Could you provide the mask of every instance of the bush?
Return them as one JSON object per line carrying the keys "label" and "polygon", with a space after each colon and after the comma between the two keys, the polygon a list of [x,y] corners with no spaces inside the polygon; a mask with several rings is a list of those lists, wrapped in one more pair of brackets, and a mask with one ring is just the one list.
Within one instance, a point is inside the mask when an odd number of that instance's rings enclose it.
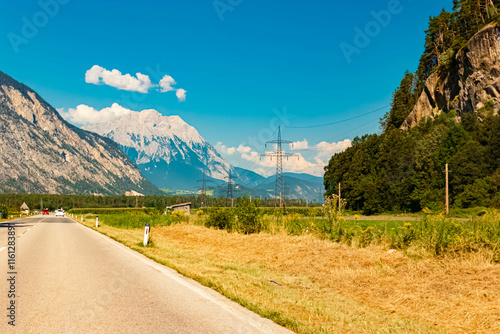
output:
{"label": "bush", "polygon": [[260,219],[261,213],[259,209],[260,205],[260,199],[255,199],[252,203],[246,194],[244,197],[239,199],[236,210],[236,214],[238,218],[238,222],[237,227],[238,231],[246,234],[255,233],[259,233],[262,228]]}
{"label": "bush", "polygon": [[190,216],[186,215],[186,211],[180,210],[176,211],[169,215],[176,220],[179,221],[189,222],[189,217]]}
{"label": "bush", "polygon": [[9,215],[9,211],[7,207],[3,205],[0,205],[0,212],[1,214],[0,219],[4,219],[8,218]]}
{"label": "bush", "polygon": [[313,219],[303,217],[299,214],[295,213],[284,217],[284,222],[287,233],[291,235],[301,235],[305,233],[311,232],[314,228]]}
{"label": "bush", "polygon": [[205,222],[205,227],[214,227],[218,229],[222,229],[231,230],[233,226],[234,219],[234,215],[232,214],[232,210],[227,208],[222,207],[222,203],[219,201],[217,201],[214,207],[210,208],[208,211],[208,216]]}
{"label": "bush", "polygon": [[323,213],[328,223],[321,227],[324,229],[322,232],[330,235],[330,238],[334,241],[338,242],[342,241],[344,234],[345,234],[344,219],[341,215],[341,210],[346,202],[341,200],[340,207],[339,206],[339,200],[337,195],[333,195],[325,198],[325,203],[323,206]]}

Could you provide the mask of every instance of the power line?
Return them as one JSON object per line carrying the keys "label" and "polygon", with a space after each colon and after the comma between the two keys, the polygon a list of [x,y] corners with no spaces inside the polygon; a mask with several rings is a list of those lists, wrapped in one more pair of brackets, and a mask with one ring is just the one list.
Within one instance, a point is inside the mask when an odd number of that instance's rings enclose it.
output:
{"label": "power line", "polygon": [[293,127],[295,126],[287,126],[287,128],[301,129],[312,128],[316,128],[321,127],[328,126],[345,122],[363,117],[367,115],[375,113],[388,107],[390,107],[390,105],[386,105],[386,106],[380,108],[363,114],[346,119],[338,121],[323,124],[307,126]]}
{"label": "power line", "polygon": [[[294,128],[299,129],[314,128],[332,125],[341,123],[360,118],[368,115],[373,114],[390,106],[389,104],[385,106],[368,112],[363,114],[346,119],[334,122],[323,124],[310,126],[300,127],[295,127],[287,126],[287,128]],[[350,132],[354,130],[360,130],[365,129],[372,126],[371,124],[365,124],[361,126],[356,126],[343,133],[327,139],[325,140],[330,140],[334,139],[338,140],[342,138]],[[250,160],[241,167],[249,171],[253,171],[256,166],[268,170],[270,167],[257,164],[259,162],[255,160]],[[306,153],[302,153],[303,158],[307,159],[313,156],[320,149],[316,149],[312,147],[308,148]],[[261,149],[258,156],[269,156],[265,154],[262,154],[265,149]],[[252,182],[258,177],[256,174],[255,176],[251,176],[249,181]],[[273,133],[271,137],[275,135],[277,131],[281,131],[279,126]],[[275,186],[275,198],[278,199],[279,192],[277,192]],[[277,184],[278,188],[281,188],[279,180],[277,180]],[[248,174],[248,172],[245,172],[239,175],[242,176]],[[276,153],[271,153],[276,157]],[[277,174],[282,174],[282,168],[280,173]],[[278,166],[279,161],[277,161]],[[283,197],[285,195],[283,192]],[[287,143],[286,141],[283,142]]]}

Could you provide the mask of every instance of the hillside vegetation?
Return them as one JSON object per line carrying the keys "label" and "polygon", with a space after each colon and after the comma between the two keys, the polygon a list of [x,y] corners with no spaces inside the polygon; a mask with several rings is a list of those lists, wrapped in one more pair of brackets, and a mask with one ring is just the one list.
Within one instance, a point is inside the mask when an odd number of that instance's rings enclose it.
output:
{"label": "hillside vegetation", "polygon": [[[489,98],[471,111],[442,108],[432,117],[422,117],[422,121],[406,130],[400,129],[422,95],[431,96],[426,81],[434,73],[439,75],[438,85],[455,79],[455,87],[461,87],[471,83],[459,82],[452,74],[464,64],[457,64],[456,55],[467,51],[463,51],[473,36],[488,24],[495,26],[499,18],[500,1],[454,1],[453,12],[442,11],[440,15],[430,18],[429,28],[426,32],[425,47],[418,69],[415,73],[406,72],[393,97],[391,109],[381,120],[381,133],[354,138],[352,147],[332,157],[326,169],[324,182],[328,196],[337,193],[338,183],[342,183],[342,195],[347,201],[348,209],[363,210],[366,215],[388,211],[419,211],[427,207],[436,211],[444,207],[445,191],[445,164],[450,165],[450,195],[452,205],[458,209],[479,206],[500,206],[500,120],[495,100]],[[488,74],[498,75],[496,60],[488,60]],[[455,92],[451,92],[457,100],[467,98]],[[448,98],[446,94],[440,96],[441,100]],[[441,105],[451,105],[445,101]]]}

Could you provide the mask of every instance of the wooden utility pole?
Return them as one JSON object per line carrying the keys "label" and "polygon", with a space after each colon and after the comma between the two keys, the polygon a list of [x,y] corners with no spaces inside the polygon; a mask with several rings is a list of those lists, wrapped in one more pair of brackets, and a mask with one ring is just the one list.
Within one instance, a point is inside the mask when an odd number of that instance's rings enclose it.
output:
{"label": "wooden utility pole", "polygon": [[340,214],[341,208],[341,183],[339,183],[338,188],[338,208]]}
{"label": "wooden utility pole", "polygon": [[446,211],[446,215],[450,214],[449,213],[449,185],[448,168],[448,164],[445,165],[446,181],[446,196],[445,201]]}

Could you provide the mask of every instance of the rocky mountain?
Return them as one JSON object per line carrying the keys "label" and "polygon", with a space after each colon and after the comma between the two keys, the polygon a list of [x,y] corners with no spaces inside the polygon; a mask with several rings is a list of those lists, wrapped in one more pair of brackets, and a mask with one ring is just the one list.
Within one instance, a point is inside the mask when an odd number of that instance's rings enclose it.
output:
{"label": "rocky mountain", "polygon": [[178,116],[164,116],[155,110],[145,110],[141,112],[130,111],[126,114],[108,121],[87,126],[83,129],[97,133],[117,142],[130,159],[137,165],[146,177],[158,187],[170,189],[191,189],[202,184],[198,181],[205,175],[212,180],[223,180],[230,173],[235,173],[233,167],[219,155],[215,148],[202,137],[195,128],[189,125]]}
{"label": "rocky mountain", "polygon": [[406,71],[392,98],[391,108],[380,122],[382,133],[368,134],[355,138],[351,147],[333,156],[325,169],[324,182],[327,196],[337,194],[339,182],[348,208],[371,214],[386,212],[417,212],[428,209],[438,212],[477,207],[500,207],[500,26],[500,1],[473,2],[465,0],[454,0],[451,13],[443,10],[436,16],[430,16],[428,28],[425,32],[424,47],[416,72]]}
{"label": "rocky mountain", "polygon": [[57,111],[34,91],[0,71],[0,192],[60,193],[67,194],[123,194],[127,191],[136,191],[143,194],[155,194],[160,191],[145,178],[137,167],[133,164],[113,141],[90,132],[76,128],[64,120]]}
{"label": "rocky mountain", "polygon": [[400,127],[406,129],[413,127],[423,118],[436,116],[443,111],[456,110],[459,116],[465,112],[482,112],[489,109],[494,110],[500,110],[500,27],[496,24],[489,24],[474,35],[469,41],[466,46],[460,49],[453,58],[448,71],[436,71],[427,78],[424,89],[411,112]]}

